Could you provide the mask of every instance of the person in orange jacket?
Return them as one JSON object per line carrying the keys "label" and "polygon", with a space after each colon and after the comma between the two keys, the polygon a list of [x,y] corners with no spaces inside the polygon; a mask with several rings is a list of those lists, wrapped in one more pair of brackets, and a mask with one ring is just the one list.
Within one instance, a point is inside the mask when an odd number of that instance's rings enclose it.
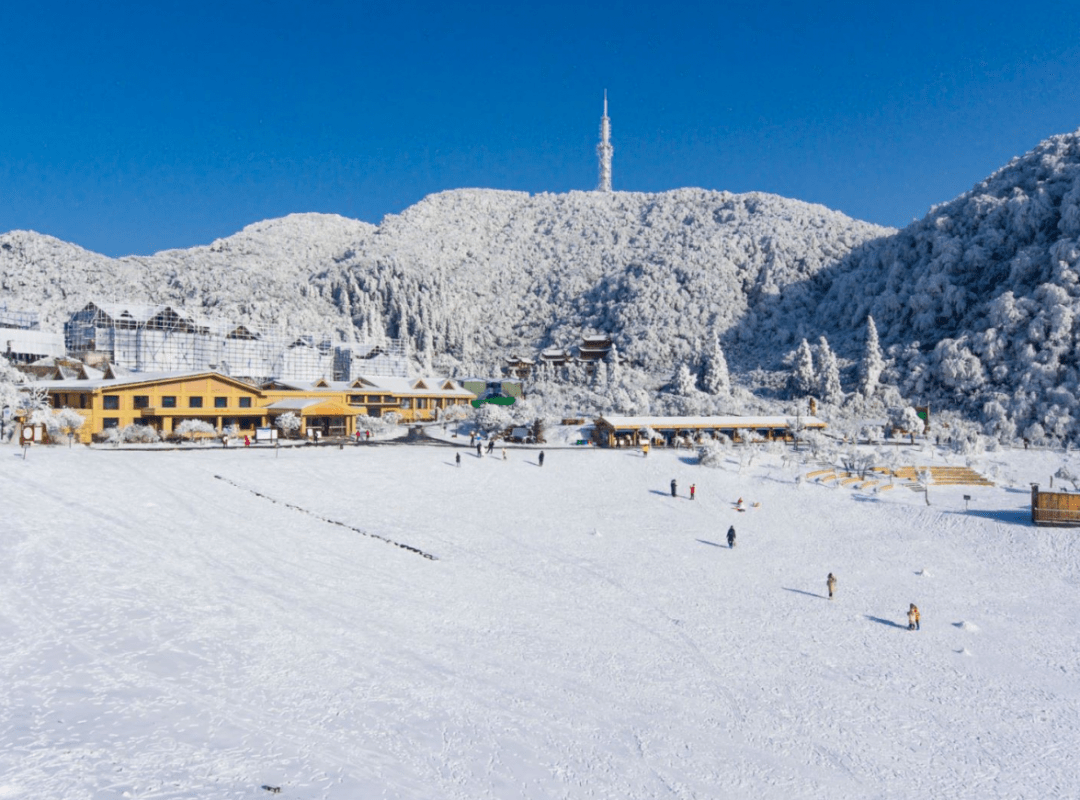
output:
{"label": "person in orange jacket", "polygon": [[909,630],[920,630],[920,614],[916,605],[913,602],[909,607],[908,616],[909,626]]}

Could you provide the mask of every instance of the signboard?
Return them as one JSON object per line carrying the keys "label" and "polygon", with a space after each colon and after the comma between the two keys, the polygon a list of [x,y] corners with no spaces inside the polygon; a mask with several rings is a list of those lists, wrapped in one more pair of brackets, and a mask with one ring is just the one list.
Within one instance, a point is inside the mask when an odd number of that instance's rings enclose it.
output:
{"label": "signboard", "polygon": [[264,441],[269,442],[275,442],[278,438],[278,429],[271,427],[262,427],[256,429],[256,434],[255,438],[256,442]]}

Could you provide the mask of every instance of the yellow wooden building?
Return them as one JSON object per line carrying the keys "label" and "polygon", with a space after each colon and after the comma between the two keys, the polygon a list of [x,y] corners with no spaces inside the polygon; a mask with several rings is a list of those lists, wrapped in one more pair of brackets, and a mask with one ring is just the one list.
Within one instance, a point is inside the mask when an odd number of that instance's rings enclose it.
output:
{"label": "yellow wooden building", "polygon": [[78,433],[79,441],[87,442],[103,430],[135,424],[150,425],[164,435],[173,432],[182,420],[201,419],[221,431],[234,424],[242,433],[273,425],[278,416],[290,412],[301,418],[302,431],[317,430],[323,435],[353,435],[358,415],[380,417],[395,411],[405,423],[437,419],[443,408],[469,403],[476,396],[457,383],[445,378],[404,378],[362,377],[350,382],[318,381],[301,383],[275,381],[259,387],[216,372],[116,375],[110,371],[100,378],[91,373],[62,379],[40,380],[30,385],[47,390],[52,409],[70,408],[79,412],[86,421]]}

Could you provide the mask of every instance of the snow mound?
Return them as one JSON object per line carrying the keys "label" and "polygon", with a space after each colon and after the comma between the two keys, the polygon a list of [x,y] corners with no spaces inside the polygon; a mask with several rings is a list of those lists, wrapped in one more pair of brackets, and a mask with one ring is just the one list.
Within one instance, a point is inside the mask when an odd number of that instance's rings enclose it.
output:
{"label": "snow mound", "polygon": [[966,621],[961,621],[953,624],[954,626],[967,632],[973,633],[977,633],[981,630],[976,624]]}
{"label": "snow mound", "polygon": [[922,577],[932,577],[932,573],[928,569],[924,568],[923,569],[917,570],[915,574]]}

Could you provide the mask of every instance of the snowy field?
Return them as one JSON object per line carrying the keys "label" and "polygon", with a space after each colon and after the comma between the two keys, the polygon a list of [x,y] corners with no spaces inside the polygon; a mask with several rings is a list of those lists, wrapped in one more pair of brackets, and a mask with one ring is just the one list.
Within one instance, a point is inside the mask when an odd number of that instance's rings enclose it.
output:
{"label": "snowy field", "polygon": [[[1059,798],[1080,796],[1080,530],[1035,529],[1028,521],[1029,481],[1047,482],[1065,460],[1079,474],[1078,457],[1035,451],[986,456],[979,465],[999,486],[930,490],[930,502],[904,487],[878,494],[795,481],[812,468],[768,456],[750,466],[705,470],[686,453],[548,449],[542,469],[533,450],[513,449],[506,461],[444,446],[143,452],[56,448],[0,448],[0,676],[0,798],[610,798]],[[904,612],[912,601],[922,610],[922,631],[908,632]],[[840,580],[835,601],[826,598],[825,577],[831,570]],[[721,546],[730,523],[737,528],[737,547]],[[734,511],[738,497],[761,507]]]}

